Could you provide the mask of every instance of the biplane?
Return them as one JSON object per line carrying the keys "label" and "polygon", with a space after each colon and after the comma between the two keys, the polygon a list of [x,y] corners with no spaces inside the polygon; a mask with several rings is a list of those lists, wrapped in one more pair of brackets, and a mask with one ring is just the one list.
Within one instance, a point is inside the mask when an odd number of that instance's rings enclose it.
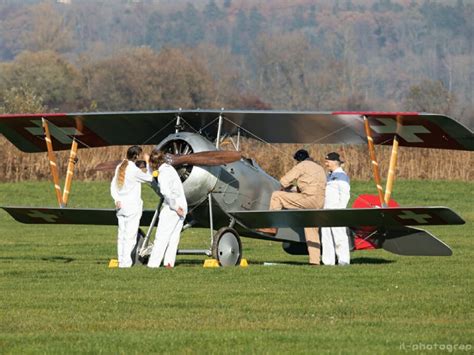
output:
{"label": "biplane", "polygon": [[[179,250],[178,254],[202,254],[214,256],[221,265],[238,265],[242,256],[242,244],[239,236],[281,242],[284,251],[290,254],[307,254],[303,227],[346,226],[350,232],[353,249],[380,248],[401,255],[451,255],[452,251],[447,245],[427,231],[415,227],[431,225],[453,225],[465,223],[459,215],[447,207],[412,207],[398,206],[391,198],[399,146],[473,151],[474,147],[473,132],[449,117],[435,114],[408,112],[287,112],[265,111],[183,110],[141,112],[19,114],[0,115],[0,132],[23,152],[47,152],[57,196],[59,207],[23,207],[1,206],[16,220],[23,223],[116,225],[115,209],[68,208],[67,203],[73,175],[74,163],[78,149],[83,149],[115,145],[152,145],[167,153],[182,179],[189,209],[184,228],[197,227],[210,228],[211,242],[209,248],[198,250]],[[272,192],[280,189],[279,181],[265,172],[251,157],[242,157],[239,151],[242,137],[253,137],[269,143],[329,144],[367,144],[378,194],[360,196],[354,208],[338,209],[268,211],[269,202]],[[157,221],[157,210],[144,210],[140,226],[149,226],[147,234],[140,229],[137,235],[136,261],[144,261],[150,233]],[[383,190],[374,145],[392,145],[392,151],[386,189]],[[53,147],[57,150],[71,150],[63,193],[61,190]],[[278,226],[278,233],[272,237],[256,229]],[[234,151],[221,150],[223,139],[229,139],[233,145]]]}

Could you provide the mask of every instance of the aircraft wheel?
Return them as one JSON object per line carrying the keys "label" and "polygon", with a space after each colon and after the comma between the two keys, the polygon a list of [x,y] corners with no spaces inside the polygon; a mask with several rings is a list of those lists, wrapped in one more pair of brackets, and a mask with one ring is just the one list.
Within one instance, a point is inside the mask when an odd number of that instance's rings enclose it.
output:
{"label": "aircraft wheel", "polygon": [[139,255],[139,251],[141,248],[143,244],[145,236],[145,233],[140,229],[139,228],[137,235],[137,241],[135,246],[133,250],[132,251],[132,257],[133,265],[141,264],[146,265],[148,262],[149,256],[142,257]]}
{"label": "aircraft wheel", "polygon": [[241,260],[242,254],[242,248],[240,239],[238,234],[233,228],[224,227],[217,231],[213,239],[212,252],[213,258],[218,260],[219,264],[222,266],[232,266],[239,265]]}

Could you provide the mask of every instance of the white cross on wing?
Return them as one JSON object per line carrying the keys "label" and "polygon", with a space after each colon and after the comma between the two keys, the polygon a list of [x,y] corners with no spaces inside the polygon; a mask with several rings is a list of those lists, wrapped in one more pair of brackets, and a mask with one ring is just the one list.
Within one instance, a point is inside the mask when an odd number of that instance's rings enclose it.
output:
{"label": "white cross on wing", "polygon": [[396,216],[401,219],[406,220],[410,219],[415,221],[420,224],[424,224],[428,223],[428,218],[432,218],[432,216],[428,214],[416,214],[415,212],[408,210],[403,211],[403,214]]}
{"label": "white cross on wing", "polygon": [[27,216],[34,218],[37,218],[42,219],[46,222],[53,223],[59,218],[58,216],[54,214],[50,214],[46,213],[36,210],[35,210],[28,213]]}
{"label": "white cross on wing", "polygon": [[397,128],[397,123],[395,120],[388,118],[376,118],[377,122],[383,123],[383,126],[379,126],[371,125],[371,128],[376,132],[380,134],[396,134],[407,142],[412,143],[419,143],[424,141],[420,138],[415,134],[426,133],[431,133],[426,127],[418,125],[403,125],[399,124]]}
{"label": "white cross on wing", "polygon": [[[63,144],[68,144],[72,143],[72,138],[69,136],[78,136],[83,134],[74,127],[59,127],[55,125],[48,121],[48,125],[50,132],[51,136],[55,138],[55,139]],[[31,120],[32,123],[39,127],[24,127],[27,131],[36,136],[43,136],[44,132],[42,126],[42,120]]]}

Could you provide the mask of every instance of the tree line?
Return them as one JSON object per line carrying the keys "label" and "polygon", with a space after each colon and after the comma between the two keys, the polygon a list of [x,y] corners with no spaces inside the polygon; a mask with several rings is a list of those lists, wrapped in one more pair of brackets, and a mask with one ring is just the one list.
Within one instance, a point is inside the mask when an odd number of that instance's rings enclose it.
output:
{"label": "tree line", "polygon": [[[464,0],[449,1],[419,0],[301,0],[289,1],[198,0],[190,2],[140,0],[71,1],[70,5],[52,1],[25,0],[21,1],[1,0],[0,8],[0,112],[89,111],[111,111],[209,108],[299,110],[329,111],[334,110],[419,111],[448,114],[469,126],[474,126],[474,67],[472,63],[474,3]],[[15,176],[13,159],[10,176],[29,178],[22,172]],[[274,166],[274,174],[280,174],[279,168]],[[3,141],[2,151],[8,149]],[[429,177],[437,177],[435,170]],[[414,172],[406,177],[417,177]]]}
{"label": "tree line", "polygon": [[213,107],[240,108],[266,108],[296,110],[337,110],[350,109],[431,111],[450,114],[467,124],[473,124],[474,68],[472,64],[472,50],[474,3],[463,0],[445,2],[429,0],[408,1],[382,0],[297,1],[290,3],[278,0],[272,2],[225,0],[205,0],[192,2],[118,1],[85,2],[72,0],[71,4],[32,0],[20,2],[5,0],[0,3],[0,103],[7,110],[6,98],[12,95],[11,91],[29,93],[41,99],[48,110],[111,110]]}

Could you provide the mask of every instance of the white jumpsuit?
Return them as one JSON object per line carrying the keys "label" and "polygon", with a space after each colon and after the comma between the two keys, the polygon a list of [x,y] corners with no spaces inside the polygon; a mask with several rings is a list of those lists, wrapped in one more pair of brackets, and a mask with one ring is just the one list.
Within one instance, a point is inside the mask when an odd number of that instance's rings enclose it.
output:
{"label": "white jumpsuit", "polygon": [[143,202],[141,198],[141,183],[152,181],[152,175],[144,172],[137,167],[134,162],[129,161],[125,171],[125,177],[123,186],[119,189],[117,185],[118,169],[120,165],[116,167],[115,174],[110,185],[111,195],[115,202],[121,202],[121,208],[117,210],[118,226],[117,246],[119,267],[124,268],[131,267],[133,263],[131,255],[136,243],[136,239],[143,208]]}
{"label": "white jumpsuit", "polygon": [[[159,217],[153,249],[148,263],[148,267],[153,268],[158,268],[163,260],[163,265],[169,267],[174,267],[176,258],[177,251],[184,220],[187,213],[187,203],[184,192],[183,185],[176,171],[171,165],[164,163],[159,168],[158,182],[164,199],[163,205]],[[181,218],[176,211],[180,208],[184,209],[184,214]]]}
{"label": "white jumpsuit", "polygon": [[[322,236],[321,240],[322,246],[322,260],[325,265],[335,265],[337,255],[338,265],[345,265],[350,264],[349,238],[344,227],[325,227],[320,229]],[[327,176],[327,180],[325,200],[324,209],[333,209],[346,208],[350,197],[350,181],[348,175],[344,172],[342,168],[339,167]]]}

